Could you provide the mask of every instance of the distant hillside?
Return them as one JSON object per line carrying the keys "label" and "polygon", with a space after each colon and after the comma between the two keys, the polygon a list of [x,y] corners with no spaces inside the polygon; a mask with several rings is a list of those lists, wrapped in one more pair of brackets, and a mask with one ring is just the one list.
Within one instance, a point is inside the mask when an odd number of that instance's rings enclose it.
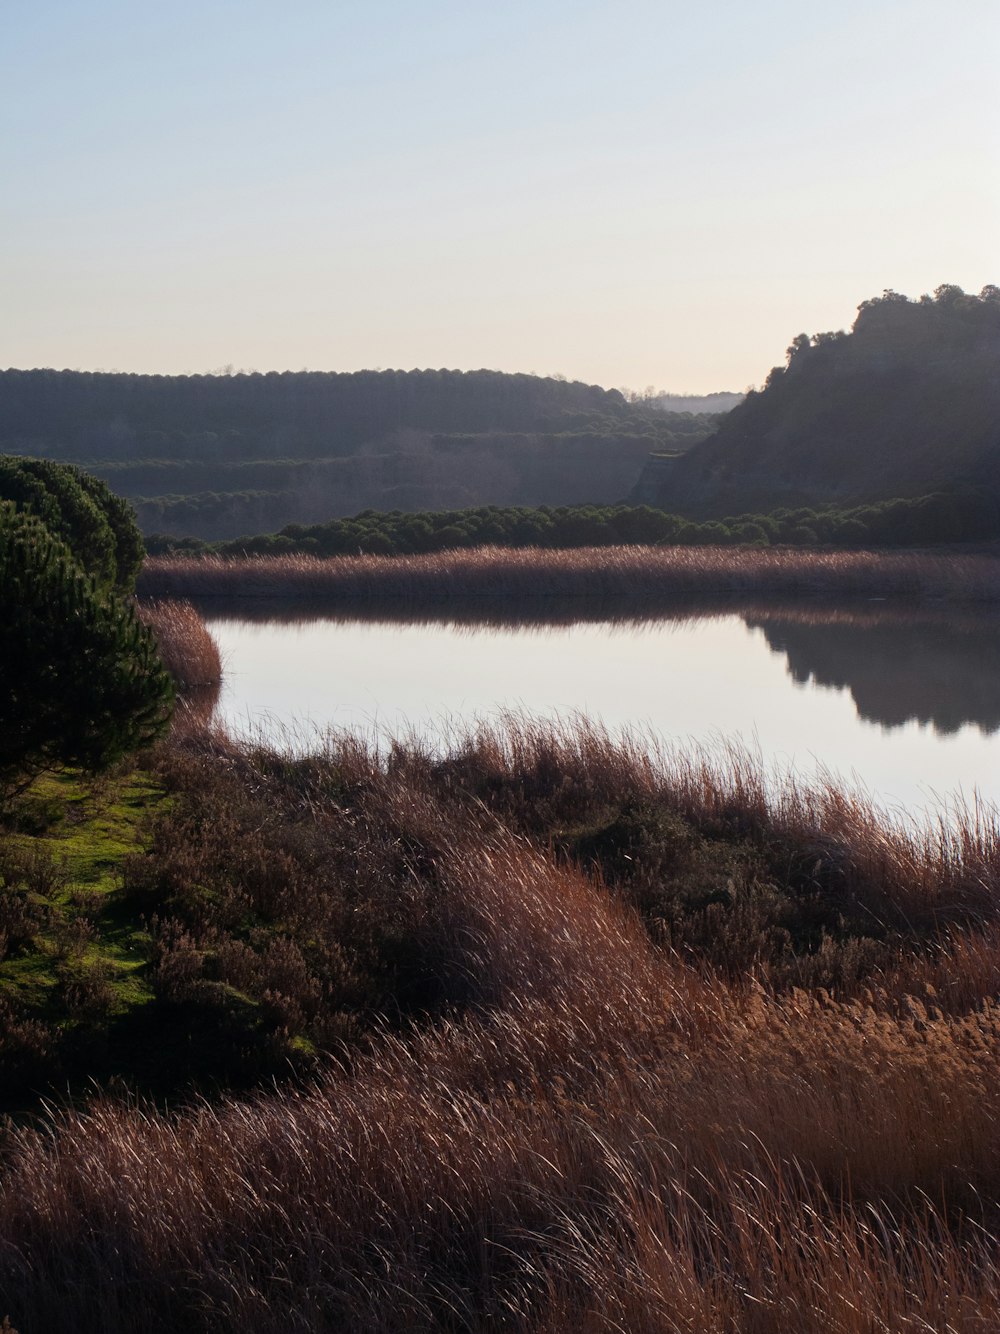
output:
{"label": "distant hillside", "polygon": [[729,412],[743,400],[746,394],[721,391],[705,395],[686,395],[668,392],[663,392],[649,396],[645,401],[664,412],[673,413],[691,412],[697,414],[709,413],[714,414]]}
{"label": "distant hillside", "polygon": [[160,376],[44,370],[0,372],[0,452],[43,456],[81,463],[136,505],[144,530],[219,539],[280,528],[290,522],[319,522],[367,508],[409,511],[491,504],[536,505],[618,501],[633,488],[651,449],[684,450],[714,429],[715,418],[685,413],[673,415],[601,387],[551,378],[486,371],[368,371],[348,374],[297,372],[219,376]]}
{"label": "distant hillside", "polygon": [[705,516],[769,509],[779,505],[834,503],[845,505],[895,496],[915,496],[949,488],[976,488],[1000,494],[1000,288],[989,286],[977,297],[945,285],[914,302],[892,291],[862,304],[851,332],[796,336],[788,351],[788,365],[772,370],[762,391],[752,392],[721,421],[718,431],[683,456],[654,459],[634,494],[664,508]]}

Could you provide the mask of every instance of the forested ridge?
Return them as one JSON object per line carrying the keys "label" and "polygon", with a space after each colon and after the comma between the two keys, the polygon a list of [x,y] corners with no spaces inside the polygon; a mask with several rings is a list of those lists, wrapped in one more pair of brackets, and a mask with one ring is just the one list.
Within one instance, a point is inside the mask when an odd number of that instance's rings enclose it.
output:
{"label": "forested ridge", "polygon": [[634,426],[637,421],[652,433],[659,419],[615,390],[559,379],[484,370],[468,372],[445,370],[209,374],[176,376],[41,369],[0,371],[0,439],[9,452],[44,452],[74,459],[130,459],[141,444],[147,457],[231,460],[254,458],[335,456],[401,429],[462,432],[579,429],[583,427]]}
{"label": "forested ridge", "polygon": [[683,450],[713,430],[718,418],[704,413],[667,412],[650,400],[559,378],[486,371],[283,372],[174,376],[45,370],[0,370],[0,452],[80,462],[134,504],[143,530],[219,539],[352,513],[363,508],[418,510],[487,504],[538,505],[620,500],[633,488],[651,449]]}
{"label": "forested ridge", "polygon": [[952,486],[982,489],[1000,495],[1000,287],[986,286],[977,297],[947,284],[916,301],[892,291],[862,303],[852,330],[796,336],[789,347],[786,366],[773,368],[763,388],[750,394],[721,421],[718,433],[695,446],[686,456],[656,463],[643,480],[642,498],[701,517],[786,504],[856,504],[898,496],[916,496]]}

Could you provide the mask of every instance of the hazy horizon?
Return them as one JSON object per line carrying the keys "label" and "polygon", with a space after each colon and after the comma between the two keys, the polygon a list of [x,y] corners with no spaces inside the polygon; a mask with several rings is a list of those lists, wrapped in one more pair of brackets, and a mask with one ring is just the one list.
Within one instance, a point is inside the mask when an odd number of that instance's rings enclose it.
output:
{"label": "hazy horizon", "polygon": [[1,167],[7,187],[0,211],[0,365],[171,374],[245,370],[497,369],[686,395],[739,391],[762,382],[795,333],[850,327],[859,303],[889,287],[913,297],[950,282],[975,292],[1000,277],[1000,123],[992,90],[1000,47],[1000,10],[989,0],[961,0],[945,9],[929,0],[845,0],[834,13],[778,0],[747,7],[723,0],[696,12],[678,3],[516,0],[497,11],[437,0],[417,10],[396,0],[331,4],[298,0],[278,11],[259,0],[180,0],[169,8],[43,0],[4,16]]}

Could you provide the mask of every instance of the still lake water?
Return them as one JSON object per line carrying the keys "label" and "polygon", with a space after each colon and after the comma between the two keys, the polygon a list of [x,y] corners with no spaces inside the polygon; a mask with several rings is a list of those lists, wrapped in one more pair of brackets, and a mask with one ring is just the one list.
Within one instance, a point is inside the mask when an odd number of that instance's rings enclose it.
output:
{"label": "still lake water", "polygon": [[393,734],[413,731],[443,746],[462,724],[512,709],[549,717],[584,713],[614,730],[626,727],[651,731],[664,739],[713,745],[722,740],[743,740],[771,764],[808,777],[825,770],[866,788],[885,804],[916,810],[962,793],[1000,804],[1000,615],[891,608],[868,604],[852,609],[788,608],[623,620],[591,619],[565,607],[547,623],[535,609],[532,622],[350,619],[343,614],[246,618],[203,607],[227,670],[216,715],[233,734],[261,736],[299,748],[329,727]]}

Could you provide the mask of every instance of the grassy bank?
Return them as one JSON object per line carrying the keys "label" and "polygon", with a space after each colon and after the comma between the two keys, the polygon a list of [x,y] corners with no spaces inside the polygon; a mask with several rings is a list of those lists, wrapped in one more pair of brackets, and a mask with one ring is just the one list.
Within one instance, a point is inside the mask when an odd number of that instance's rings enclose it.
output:
{"label": "grassy bank", "polygon": [[[343,735],[321,755],[294,760],[189,729],[143,759],[144,817],[105,870],[116,921],[140,925],[143,1063],[129,1063],[119,1015],[91,1021],[119,1077],[173,1102],[174,1113],[110,1096],[7,1133],[0,1189],[0,1305],[23,1331],[310,1330],[747,1331],[991,1330],[1000,1322],[996,1230],[999,1224],[1000,831],[995,812],[971,810],[946,825],[905,827],[840,787],[772,786],[750,756],[652,749],[584,725],[564,729],[512,718],[459,739],[444,758],[409,743],[378,753]],[[58,830],[37,809],[34,829],[7,830],[3,845],[54,852]],[[24,932],[0,967],[0,979],[47,948],[44,930]],[[3,900],[39,904],[46,891],[10,886]],[[58,1085],[55,1045],[38,1068]],[[195,1088],[212,1093],[211,1104],[186,1105]],[[45,1025],[45,1014],[23,1009],[19,1022]]]}
{"label": "grassy bank", "polygon": [[686,598],[791,596],[944,598],[974,602],[1000,602],[1000,559],[983,554],[839,552],[720,547],[647,547],[623,546],[562,551],[485,548],[408,557],[357,556],[323,559],[301,556],[231,558],[215,557],[149,557],[139,578],[138,591],[145,597],[196,598],[212,596],[366,602],[382,600],[421,604],[457,598],[568,598],[646,599],[653,604]]}

